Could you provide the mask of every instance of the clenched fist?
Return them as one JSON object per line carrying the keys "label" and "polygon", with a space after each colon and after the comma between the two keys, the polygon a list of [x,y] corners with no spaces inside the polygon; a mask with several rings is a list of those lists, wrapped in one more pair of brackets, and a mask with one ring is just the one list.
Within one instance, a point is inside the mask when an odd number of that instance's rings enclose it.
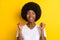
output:
{"label": "clenched fist", "polygon": [[22,25],[23,27],[22,23],[18,23],[17,26],[18,24],[18,28],[21,32],[22,30]]}
{"label": "clenched fist", "polygon": [[44,29],[46,24],[42,23],[40,25],[40,29],[43,30]]}

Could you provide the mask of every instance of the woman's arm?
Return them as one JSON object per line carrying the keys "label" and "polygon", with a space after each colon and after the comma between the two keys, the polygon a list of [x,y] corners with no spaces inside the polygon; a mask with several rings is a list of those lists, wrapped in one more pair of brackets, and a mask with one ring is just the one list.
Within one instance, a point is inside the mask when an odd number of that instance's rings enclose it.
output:
{"label": "woman's arm", "polygon": [[40,29],[41,33],[40,40],[46,40],[46,38],[44,34],[44,32],[45,24],[43,23],[40,24]]}
{"label": "woman's arm", "polygon": [[20,30],[17,38],[17,40],[23,40],[22,33]]}
{"label": "woman's arm", "polygon": [[19,32],[18,30],[18,35],[17,40],[23,40],[22,31],[22,24],[20,22],[18,25]]}

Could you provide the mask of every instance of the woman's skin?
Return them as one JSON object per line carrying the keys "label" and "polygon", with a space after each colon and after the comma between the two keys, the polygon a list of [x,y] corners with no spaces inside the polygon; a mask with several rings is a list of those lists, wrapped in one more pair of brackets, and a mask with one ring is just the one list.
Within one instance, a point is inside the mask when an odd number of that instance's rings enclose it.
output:
{"label": "woman's skin", "polygon": [[[31,29],[33,29],[34,28],[36,24],[34,23],[35,21],[36,15],[34,11],[32,10],[28,10],[27,15],[28,16],[26,16],[28,21],[27,26]],[[40,40],[46,40],[46,38],[44,36],[44,32],[45,24],[43,23],[41,23],[40,26],[41,33]],[[19,33],[19,38],[18,36],[17,40],[23,40],[22,31],[22,26],[24,26],[20,23],[19,25],[18,23]]]}

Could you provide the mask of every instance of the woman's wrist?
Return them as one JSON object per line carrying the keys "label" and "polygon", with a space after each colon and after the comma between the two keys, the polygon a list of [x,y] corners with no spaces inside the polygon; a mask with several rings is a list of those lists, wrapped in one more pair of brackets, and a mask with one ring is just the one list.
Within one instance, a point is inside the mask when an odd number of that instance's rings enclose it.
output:
{"label": "woman's wrist", "polygon": [[44,30],[41,30],[41,37],[44,36]]}

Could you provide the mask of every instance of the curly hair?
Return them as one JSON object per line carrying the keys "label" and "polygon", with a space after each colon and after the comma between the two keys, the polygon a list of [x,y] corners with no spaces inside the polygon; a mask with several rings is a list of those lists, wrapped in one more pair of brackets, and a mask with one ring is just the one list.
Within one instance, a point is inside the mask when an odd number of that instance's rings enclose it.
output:
{"label": "curly hair", "polygon": [[41,16],[41,9],[39,5],[33,2],[28,2],[30,3],[26,3],[23,7],[21,11],[21,15],[24,20],[27,21],[28,21],[26,15],[27,17],[27,11],[32,10],[36,13],[36,17],[35,21],[37,21]]}

